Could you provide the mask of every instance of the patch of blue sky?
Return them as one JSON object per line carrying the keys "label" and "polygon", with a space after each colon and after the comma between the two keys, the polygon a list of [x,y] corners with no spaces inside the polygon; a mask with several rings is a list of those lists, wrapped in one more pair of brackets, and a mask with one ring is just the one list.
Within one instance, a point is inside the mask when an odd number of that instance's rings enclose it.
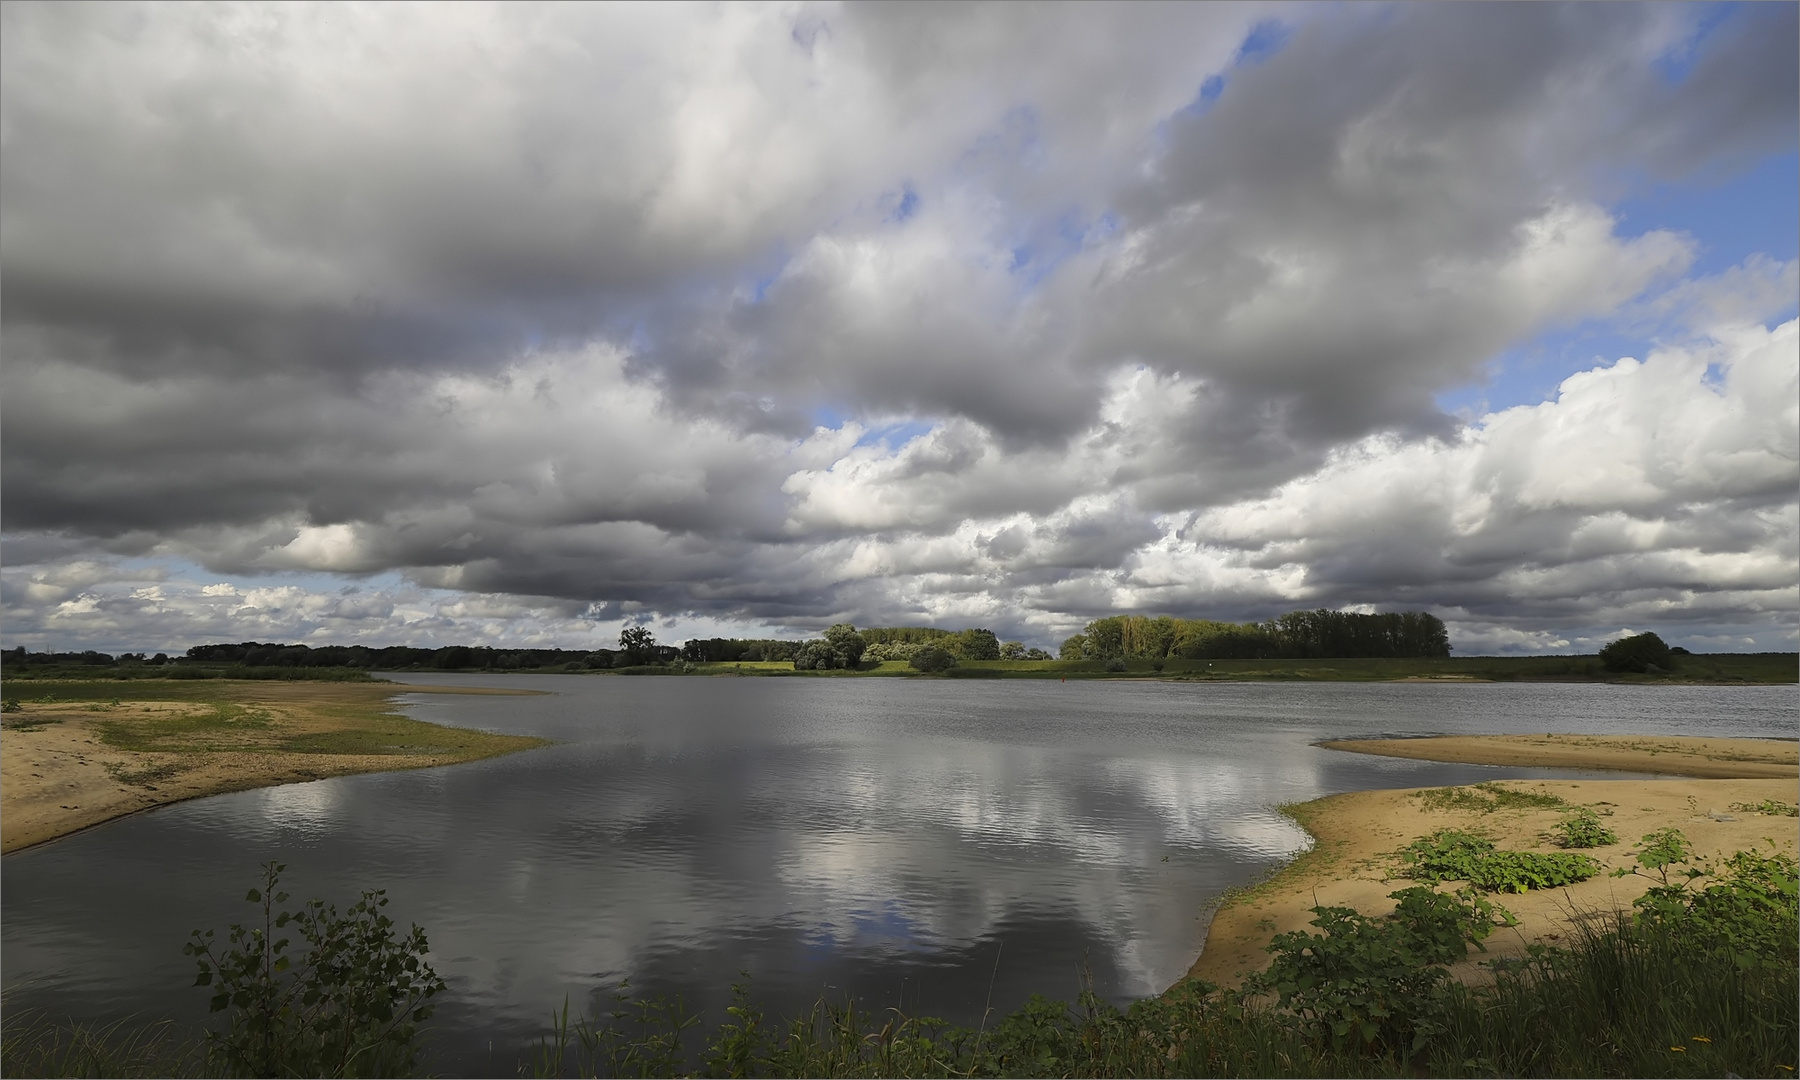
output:
{"label": "patch of blue sky", "polygon": [[1794,259],[1800,251],[1800,153],[1790,151],[1767,156],[1742,172],[1718,182],[1640,182],[1631,196],[1611,208],[1617,220],[1615,231],[1631,239],[1660,228],[1689,233],[1697,241],[1696,261],[1690,273],[1707,277],[1743,263],[1750,255],[1763,254],[1782,261]]}
{"label": "patch of blue sky", "polygon": [[831,405],[818,405],[811,410],[810,418],[814,426],[834,430],[839,429],[846,423],[856,419],[854,414]]}
{"label": "patch of blue sky", "polygon": [[160,570],[167,582],[204,586],[227,583],[240,591],[257,588],[298,587],[312,593],[331,595],[349,591],[370,592],[412,588],[400,572],[391,570],[363,576],[327,572],[281,571],[241,573],[235,572],[222,573],[211,571],[189,560],[174,556],[123,557],[117,564],[125,571]]}
{"label": "patch of blue sky", "polygon": [[1725,24],[1742,16],[1745,4],[1734,2],[1718,2],[1695,5],[1689,9],[1695,20],[1689,35],[1653,61],[1654,67],[1669,85],[1679,85],[1685,81],[1702,54],[1706,40]]}
{"label": "patch of blue sky", "polygon": [[[1612,207],[1618,235],[1629,240],[1662,228],[1685,233],[1693,239],[1696,251],[1689,279],[1717,276],[1760,254],[1782,262],[1800,257],[1800,154],[1788,152],[1768,156],[1734,176],[1719,182],[1639,182],[1633,194]],[[1644,358],[1661,338],[1680,332],[1680,327],[1625,327],[1608,318],[1551,329],[1494,357],[1483,380],[1437,395],[1438,406],[1453,415],[1469,415],[1548,400],[1570,374],[1612,364],[1622,357]],[[1783,322],[1800,312],[1800,296],[1772,318]]]}
{"label": "patch of blue sky", "polygon": [[897,197],[892,197],[892,208],[884,217],[883,221],[894,224],[901,224],[916,216],[922,205],[921,198],[917,191],[908,183],[901,190]]}
{"label": "patch of blue sky", "polygon": [[[1228,69],[1258,65],[1276,55],[1285,48],[1291,36],[1291,28],[1278,20],[1262,20],[1252,27],[1239,47]],[[1224,94],[1229,82],[1227,73],[1213,73],[1202,80],[1196,96],[1155,128],[1155,139],[1159,144],[1166,142],[1169,121],[1205,115]]]}
{"label": "patch of blue sky", "polygon": [[884,445],[890,449],[896,451],[918,437],[928,434],[938,425],[934,422],[919,420],[909,420],[872,427],[857,441],[857,447],[871,447]]}
{"label": "patch of blue sky", "polygon": [[1291,36],[1291,28],[1279,20],[1268,19],[1257,22],[1247,34],[1234,59],[1234,65],[1245,65],[1261,63],[1279,53],[1287,44]]}
{"label": "patch of blue sky", "polygon": [[1534,405],[1555,397],[1562,382],[1575,373],[1612,365],[1622,357],[1644,358],[1651,346],[1640,337],[1620,333],[1608,322],[1596,320],[1542,334],[1533,340],[1503,352],[1488,363],[1485,379],[1437,395],[1436,402],[1444,412],[1471,419],[1519,405]]}

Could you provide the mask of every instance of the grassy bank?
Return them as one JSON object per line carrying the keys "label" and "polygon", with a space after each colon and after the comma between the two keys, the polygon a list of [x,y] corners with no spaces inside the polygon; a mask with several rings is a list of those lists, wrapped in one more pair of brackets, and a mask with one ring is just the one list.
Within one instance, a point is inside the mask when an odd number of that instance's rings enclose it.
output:
{"label": "grassy bank", "polygon": [[339,775],[454,764],[543,745],[544,740],[427,723],[399,713],[391,699],[400,692],[468,692],[362,681],[104,680],[5,681],[0,688],[6,702],[0,809],[0,847],[8,853],[140,810],[200,796]]}
{"label": "grassy bank", "polygon": [[[963,661],[937,678],[1160,679],[1179,681],[1311,681],[1334,682],[1395,681],[1598,682],[1638,684],[1776,684],[1800,682],[1800,655],[1789,653],[1760,654],[1699,654],[1683,657],[1674,673],[1646,675],[1606,671],[1596,656],[1313,659],[1309,660],[1138,660],[1109,663],[1098,661]],[[789,662],[757,662],[690,665],[690,674],[763,676],[780,675],[833,678],[856,677],[922,677],[905,662],[890,661],[853,670],[795,671]]]}

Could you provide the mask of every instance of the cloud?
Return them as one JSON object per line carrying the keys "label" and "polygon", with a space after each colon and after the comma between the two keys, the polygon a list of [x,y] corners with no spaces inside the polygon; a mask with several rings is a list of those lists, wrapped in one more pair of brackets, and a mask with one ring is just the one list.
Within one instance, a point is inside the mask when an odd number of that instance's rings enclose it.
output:
{"label": "cloud", "polygon": [[[1707,238],[1659,227],[1624,233],[1612,204],[1636,176],[1697,183],[1794,146],[1792,6],[1737,11],[1707,30],[1685,9],[1624,6],[681,7],[12,6],[0,13],[0,264],[8,634],[207,635],[572,635],[647,617],[677,628],[804,629],[832,622],[978,622],[1043,644],[1114,609],[1251,617],[1305,603],[1443,607],[1494,648],[1562,648],[1603,623],[1663,618],[1729,637],[1793,634],[1794,346],[1795,265],[1775,251],[1708,279],[1687,276]],[[1643,357],[1572,374],[1551,403],[1457,421],[1435,403],[1506,351],[1554,327],[1601,322],[1637,334]],[[187,567],[170,579],[135,579],[143,565]]]}

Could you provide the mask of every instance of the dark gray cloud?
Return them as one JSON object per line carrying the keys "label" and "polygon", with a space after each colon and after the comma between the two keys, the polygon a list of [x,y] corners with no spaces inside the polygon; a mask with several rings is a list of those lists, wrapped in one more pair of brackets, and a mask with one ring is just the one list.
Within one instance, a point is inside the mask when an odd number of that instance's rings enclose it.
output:
{"label": "dark gray cloud", "polygon": [[[1794,468],[1790,333],[1767,325],[1793,302],[1795,267],[1763,258],[1711,279],[1684,279],[1700,239],[1668,231],[1622,234],[1607,205],[1641,176],[1699,183],[1794,146],[1795,8],[1768,4],[1712,20],[1686,8],[1616,5],[688,8],[474,5],[438,8],[18,5],[0,8],[0,377],[9,633],[170,618],[178,599],[200,627],[229,625],[225,596],[139,582],[134,560],[176,560],[199,576],[338,575],[354,602],[308,587],[245,624],[344,634],[490,632],[510,618],[562,635],[650,615],[700,625],[973,620],[1042,641],[1093,615],[1126,607],[1238,616],[1301,603],[1420,603],[1456,609],[1507,645],[1507,620],[1574,626],[1645,615],[1793,632]],[[1655,326],[1675,356],[1710,357],[1778,397],[1721,390],[1689,362],[1589,373],[1538,419],[1582,455],[1701,422],[1744,435],[1711,459],[1637,468],[1619,500],[1500,498],[1546,467],[1500,434],[1529,423],[1509,412],[1468,427],[1435,404],[1503,351],[1554,326],[1596,319]],[[1349,513],[1318,494],[1332,476],[1379,512]],[[1487,483],[1445,481],[1450,468],[1492,471]]]}

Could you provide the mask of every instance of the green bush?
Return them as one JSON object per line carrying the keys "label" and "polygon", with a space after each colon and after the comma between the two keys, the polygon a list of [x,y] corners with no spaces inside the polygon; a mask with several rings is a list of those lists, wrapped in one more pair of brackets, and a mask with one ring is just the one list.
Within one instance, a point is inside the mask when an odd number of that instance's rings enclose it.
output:
{"label": "green bush", "polygon": [[1611,642],[1600,650],[1599,657],[1604,667],[1609,671],[1646,673],[1653,668],[1665,671],[1673,670],[1676,663],[1669,647],[1655,633],[1643,633]]}
{"label": "green bush", "polygon": [[[1695,858],[1684,834],[1672,827],[1643,836],[1635,868],[1615,872],[1615,876],[1648,876],[1655,884],[1634,902],[1637,923],[1666,929],[1683,937],[1692,947],[1728,955],[1741,964],[1793,964],[1800,931],[1800,869],[1791,855],[1742,850],[1716,864]],[[1701,879],[1712,879],[1704,888],[1695,888]]]}
{"label": "green bush", "polygon": [[910,666],[916,670],[927,673],[941,672],[957,666],[957,659],[951,653],[933,645],[921,649],[912,655],[908,662]]}
{"label": "green bush", "polygon": [[1399,851],[1404,876],[1431,884],[1462,879],[1479,891],[1521,893],[1531,889],[1553,888],[1586,880],[1600,871],[1600,864],[1589,856],[1563,853],[1540,853],[1498,850],[1488,839],[1462,830],[1446,829],[1415,841]]}
{"label": "green bush", "polygon": [[1591,808],[1579,807],[1569,811],[1555,829],[1554,840],[1564,848],[1586,849],[1616,844],[1618,840],[1617,835],[1603,825],[1598,816]]}
{"label": "green bush", "polygon": [[[366,892],[344,915],[314,899],[293,912],[275,910],[289,895],[276,891],[283,864],[266,863],[263,888],[249,890],[246,900],[261,906],[261,928],[230,927],[229,947],[215,953],[213,930],[196,931],[183,952],[195,958],[198,969],[195,985],[213,988],[212,1012],[231,1011],[225,1031],[207,1033],[211,1053],[229,1075],[346,1077],[406,1075],[415,1068],[417,1027],[432,1014],[430,1002],[446,985],[422,957],[429,950],[424,932],[416,924],[405,938],[395,935],[393,922],[381,910],[389,903],[381,891]],[[288,954],[290,939],[276,935],[292,923],[309,948],[298,960]]]}
{"label": "green bush", "polygon": [[1437,1019],[1446,1005],[1443,993],[1447,965],[1463,959],[1471,943],[1478,947],[1497,922],[1510,922],[1510,915],[1484,899],[1447,896],[1421,885],[1389,894],[1399,902],[1395,912],[1384,918],[1370,917],[1347,907],[1313,907],[1318,934],[1296,931],[1277,936],[1267,949],[1275,956],[1270,968],[1245,984],[1249,992],[1277,994],[1280,1008],[1290,1011],[1308,1029],[1336,1045],[1417,1053],[1440,1026]]}

